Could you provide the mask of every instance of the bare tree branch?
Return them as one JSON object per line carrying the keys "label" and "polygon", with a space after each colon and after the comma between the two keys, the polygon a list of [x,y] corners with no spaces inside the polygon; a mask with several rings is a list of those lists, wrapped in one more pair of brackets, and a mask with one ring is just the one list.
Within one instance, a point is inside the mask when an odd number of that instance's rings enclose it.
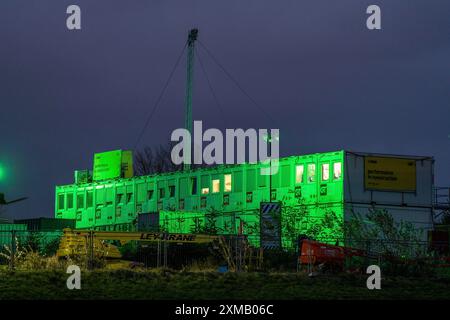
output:
{"label": "bare tree branch", "polygon": [[172,162],[171,157],[171,151],[174,144],[173,142],[170,142],[166,145],[160,145],[156,147],[146,147],[142,150],[136,151],[134,159],[134,171],[136,176],[150,175],[153,174],[178,171],[182,169],[182,165],[177,165]]}

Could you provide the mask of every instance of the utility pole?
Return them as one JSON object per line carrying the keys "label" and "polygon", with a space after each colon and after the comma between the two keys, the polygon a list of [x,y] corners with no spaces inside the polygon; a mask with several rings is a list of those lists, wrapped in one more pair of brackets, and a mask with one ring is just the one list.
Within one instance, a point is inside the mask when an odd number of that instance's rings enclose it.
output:
{"label": "utility pole", "polygon": [[184,157],[185,160],[189,161],[189,163],[184,163],[184,171],[190,170],[190,162],[192,162],[192,143],[193,139],[192,124],[192,94],[194,63],[194,45],[197,38],[198,33],[198,29],[191,29],[188,36],[188,41],[187,64],[187,73],[186,94],[185,117],[185,129],[187,129],[191,136],[190,141],[186,141],[184,151],[186,154]]}

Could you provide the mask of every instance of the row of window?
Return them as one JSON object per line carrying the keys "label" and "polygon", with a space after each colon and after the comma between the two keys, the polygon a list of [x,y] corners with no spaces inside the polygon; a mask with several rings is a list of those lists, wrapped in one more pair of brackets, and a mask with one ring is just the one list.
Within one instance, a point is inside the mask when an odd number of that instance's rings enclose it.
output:
{"label": "row of window", "polygon": [[[307,182],[316,182],[316,164],[307,164]],[[321,166],[321,181],[330,181],[330,163],[322,163]],[[333,165],[333,180],[340,180],[342,173],[342,167],[341,162],[334,162]],[[295,183],[303,183],[304,179],[304,165],[297,165],[296,170]]]}
{"label": "row of window", "polygon": [[[211,175],[204,175],[200,177],[200,194],[205,195],[211,193],[227,192],[242,192],[242,172],[237,172],[223,175],[223,187],[222,189],[220,175],[216,174]],[[179,179],[180,198],[192,195],[197,195],[198,185],[197,177],[183,177]],[[257,169],[250,169],[247,173],[247,191],[255,191],[257,182],[258,187],[266,187],[268,176],[262,175],[257,173]],[[332,168],[332,172],[330,172],[330,163],[325,163],[321,164],[321,181],[329,181],[331,173],[333,180],[340,180],[342,172],[341,162],[334,162]],[[280,166],[278,173],[272,177],[273,181],[272,188],[287,187],[290,185],[290,165]],[[158,200],[166,197],[166,191],[168,191],[168,197],[173,199],[176,195],[175,179],[170,179],[166,189],[166,181],[159,181],[157,184]],[[138,203],[154,199],[154,182],[150,182],[148,185],[144,184],[138,185],[137,189]],[[113,196],[111,188],[97,190],[97,202],[107,205],[112,205]],[[116,204],[126,204],[134,202],[134,194],[127,190],[116,193]],[[305,165],[301,164],[295,166],[295,184],[305,183]],[[307,164],[306,183],[312,183],[316,181],[316,164]],[[93,208],[93,191],[89,189],[86,193],[86,208]],[[77,208],[84,208],[84,193],[78,193],[76,198],[77,204]],[[67,195],[66,208],[71,210],[74,206],[73,197],[69,192]],[[58,210],[64,210],[64,194],[58,194]]]}

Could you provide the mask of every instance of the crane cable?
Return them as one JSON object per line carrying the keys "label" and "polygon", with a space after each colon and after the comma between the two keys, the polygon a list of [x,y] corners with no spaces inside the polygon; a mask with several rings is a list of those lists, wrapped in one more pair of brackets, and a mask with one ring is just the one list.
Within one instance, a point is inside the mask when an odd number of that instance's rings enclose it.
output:
{"label": "crane cable", "polygon": [[200,55],[198,51],[198,50],[195,49],[196,55],[197,58],[202,71],[204,75],[211,93],[215,102],[216,106],[221,114],[226,123],[228,122],[227,119],[226,115],[219,100],[210,80],[210,79],[206,71],[206,69],[203,63]]}
{"label": "crane cable", "polygon": [[257,101],[250,96],[247,92],[233,76],[227,70],[218,60],[212,53],[203,43],[202,41],[198,40],[197,39],[198,42],[205,51],[210,57],[219,67],[236,86],[258,109],[264,113],[269,120],[274,121],[276,122],[265,109],[260,106]]}
{"label": "crane cable", "polygon": [[187,46],[187,42],[186,42],[183,47],[183,48],[174,65],[163,88],[158,97],[150,113],[147,117],[146,121],[134,145],[133,151],[134,149],[135,151],[137,147],[144,134],[146,129],[155,113],[156,110],[169,84],[172,78],[174,73],[177,68]]}

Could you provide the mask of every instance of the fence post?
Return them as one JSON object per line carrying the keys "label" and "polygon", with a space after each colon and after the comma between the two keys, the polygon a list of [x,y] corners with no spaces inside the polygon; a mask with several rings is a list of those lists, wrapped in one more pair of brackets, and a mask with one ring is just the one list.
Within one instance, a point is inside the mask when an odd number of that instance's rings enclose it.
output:
{"label": "fence post", "polygon": [[371,246],[370,240],[367,240],[366,243],[366,248],[365,252],[366,250],[365,259],[365,264],[364,262],[366,269],[369,264],[369,258]]}
{"label": "fence post", "polygon": [[93,269],[94,251],[94,233],[92,230],[89,232],[88,241],[88,251],[89,249],[88,256],[88,269],[91,270]]}
{"label": "fence post", "polygon": [[160,267],[160,263],[161,247],[161,241],[162,240],[158,239],[157,246],[157,263],[156,267],[158,268]]}
{"label": "fence post", "polygon": [[167,268],[167,255],[168,245],[167,241],[164,240],[164,244],[163,242],[164,248],[164,268]]}
{"label": "fence post", "polygon": [[15,263],[16,245],[16,230],[12,230],[11,233],[11,247],[10,262],[10,266],[9,266],[12,271],[15,267]]}

